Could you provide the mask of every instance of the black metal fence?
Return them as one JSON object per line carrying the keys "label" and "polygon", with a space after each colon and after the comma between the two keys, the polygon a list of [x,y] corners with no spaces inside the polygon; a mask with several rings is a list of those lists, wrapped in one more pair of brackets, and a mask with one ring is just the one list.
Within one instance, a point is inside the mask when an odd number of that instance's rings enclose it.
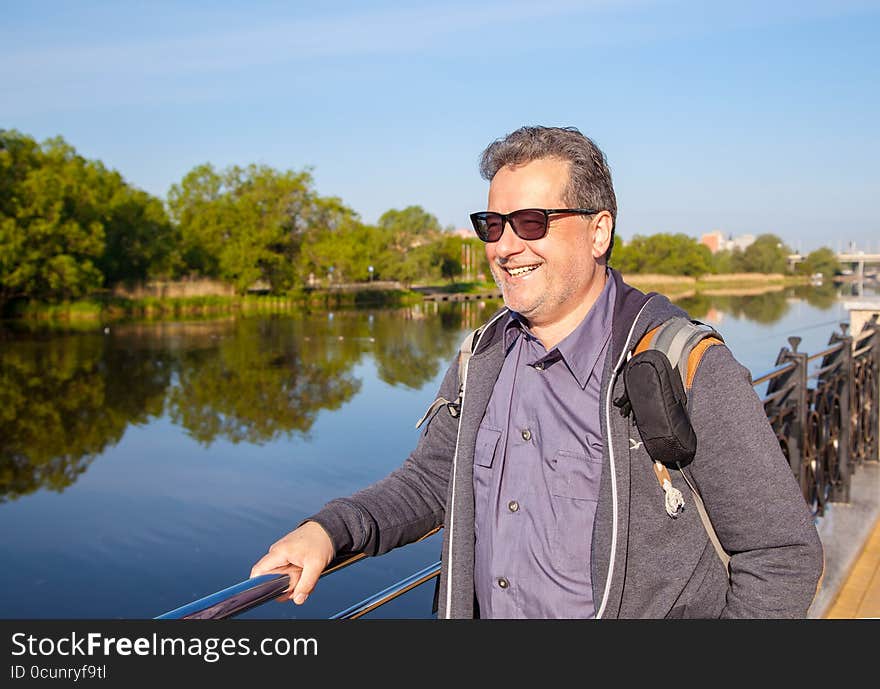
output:
{"label": "black metal fence", "polygon": [[[840,332],[832,332],[827,348],[812,355],[798,351],[799,337],[788,337],[789,347],[782,348],[772,369],[752,379],[755,387],[767,385],[761,396],[768,419],[815,518],[821,518],[830,502],[848,502],[853,478],[863,463],[878,460],[878,411],[880,404],[880,327],[876,313],[857,335],[848,333],[848,323],[842,323]],[[253,578],[161,615],[158,619],[223,619],[240,614],[283,593],[289,584],[288,576],[276,574]],[[331,619],[354,619],[366,614],[412,589],[439,576],[441,563],[437,562],[335,615]],[[364,555],[357,555],[325,569],[324,576],[359,561]]]}
{"label": "black metal fence", "polygon": [[878,458],[878,373],[880,369],[880,328],[875,314],[858,334],[848,334],[848,324],[842,322],[840,332],[831,333],[828,348],[811,355],[798,351],[799,337],[788,337],[789,345],[780,351],[774,369],[754,379],[754,385],[769,382],[763,400],[767,415],[807,502],[816,517],[821,517],[830,502],[849,502],[852,480],[860,465]]}

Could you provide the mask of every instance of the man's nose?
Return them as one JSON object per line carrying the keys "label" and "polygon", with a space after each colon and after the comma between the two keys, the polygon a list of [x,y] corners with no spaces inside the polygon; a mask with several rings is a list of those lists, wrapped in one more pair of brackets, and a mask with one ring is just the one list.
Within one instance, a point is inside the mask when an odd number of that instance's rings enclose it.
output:
{"label": "man's nose", "polygon": [[525,243],[514,231],[509,221],[504,224],[502,235],[495,245],[495,253],[500,257],[506,257],[521,252],[525,247]]}

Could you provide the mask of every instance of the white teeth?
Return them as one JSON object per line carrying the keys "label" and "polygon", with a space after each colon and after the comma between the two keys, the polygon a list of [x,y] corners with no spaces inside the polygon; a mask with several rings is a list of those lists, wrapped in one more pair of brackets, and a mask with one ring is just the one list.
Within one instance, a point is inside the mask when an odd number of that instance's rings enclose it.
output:
{"label": "white teeth", "polygon": [[508,269],[509,274],[513,276],[518,276],[531,271],[537,268],[539,266],[534,265],[532,266],[528,266]]}

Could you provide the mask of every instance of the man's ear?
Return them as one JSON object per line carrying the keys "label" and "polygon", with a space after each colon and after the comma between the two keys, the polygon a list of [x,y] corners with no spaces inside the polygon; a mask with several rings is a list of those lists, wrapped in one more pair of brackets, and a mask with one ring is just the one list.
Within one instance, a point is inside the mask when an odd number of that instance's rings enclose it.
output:
{"label": "man's ear", "polygon": [[593,218],[591,230],[593,234],[593,246],[592,251],[593,257],[597,259],[603,257],[606,253],[610,244],[613,225],[613,218],[609,211],[602,211]]}

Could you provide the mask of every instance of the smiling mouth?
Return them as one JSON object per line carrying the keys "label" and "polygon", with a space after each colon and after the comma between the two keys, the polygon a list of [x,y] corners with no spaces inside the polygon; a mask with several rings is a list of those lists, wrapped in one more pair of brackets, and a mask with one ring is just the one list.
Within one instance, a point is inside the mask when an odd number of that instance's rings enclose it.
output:
{"label": "smiling mouth", "polygon": [[531,272],[540,267],[540,264],[534,264],[536,265],[525,266],[521,266],[513,268],[503,268],[509,275],[513,277],[517,277],[525,275]]}

